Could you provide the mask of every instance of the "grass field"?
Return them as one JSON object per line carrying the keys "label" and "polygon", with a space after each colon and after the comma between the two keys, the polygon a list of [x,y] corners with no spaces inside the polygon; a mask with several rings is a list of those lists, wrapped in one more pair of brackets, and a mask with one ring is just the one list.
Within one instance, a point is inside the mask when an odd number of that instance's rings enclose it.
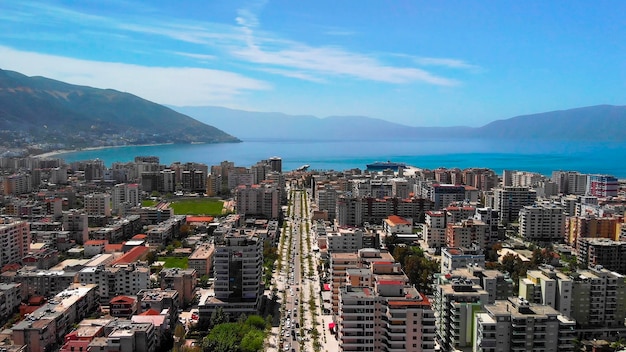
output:
{"label": "grass field", "polygon": [[180,215],[207,215],[218,216],[222,214],[223,205],[223,201],[214,199],[206,198],[201,198],[197,199],[177,200],[171,203],[171,208],[173,208],[175,214]]}
{"label": "grass field", "polygon": [[187,269],[188,267],[188,257],[158,257],[157,261],[164,261],[165,263],[164,268],[180,268]]}
{"label": "grass field", "polygon": [[153,200],[147,199],[143,200],[141,202],[142,207],[150,207],[155,206],[158,202]]}

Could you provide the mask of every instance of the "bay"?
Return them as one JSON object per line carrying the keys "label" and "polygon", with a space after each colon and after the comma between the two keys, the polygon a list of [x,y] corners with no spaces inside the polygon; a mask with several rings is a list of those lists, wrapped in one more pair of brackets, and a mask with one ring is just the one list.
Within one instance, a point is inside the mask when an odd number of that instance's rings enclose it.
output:
{"label": "bay", "polygon": [[626,143],[598,142],[545,141],[529,140],[525,141],[447,138],[441,139],[397,140],[292,140],[262,139],[246,139],[241,143],[211,144],[175,144],[144,146],[130,146],[77,151],[56,155],[70,162],[100,158],[108,167],[114,162],[130,162],[135,156],[151,155],[158,156],[162,164],[168,165],[174,162],[197,162],[215,166],[224,160],[233,161],[235,165],[248,167],[259,161],[275,156],[282,157],[284,171],[292,170],[308,163],[313,170],[344,170],[354,168],[365,169],[366,164],[377,161],[388,161],[403,162],[416,167],[433,169],[439,167],[453,168],[484,167],[492,169],[499,174],[504,170],[523,170],[549,175],[555,170],[571,170],[587,173],[610,174],[620,178],[626,178]]}

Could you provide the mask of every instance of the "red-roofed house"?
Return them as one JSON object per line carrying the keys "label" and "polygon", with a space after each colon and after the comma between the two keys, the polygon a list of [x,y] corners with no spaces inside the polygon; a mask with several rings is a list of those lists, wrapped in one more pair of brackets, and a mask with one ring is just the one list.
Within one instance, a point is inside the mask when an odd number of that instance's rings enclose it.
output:
{"label": "red-roofed house", "polygon": [[105,246],[108,245],[108,240],[89,240],[84,243],[84,255],[87,257],[91,257],[104,252],[105,250]]}
{"label": "red-roofed house", "polygon": [[127,264],[142,260],[144,260],[150,251],[150,247],[139,246],[133,248],[122,256],[113,262],[111,265],[120,264]]}
{"label": "red-roofed house", "polygon": [[383,229],[387,235],[400,234],[410,234],[413,232],[412,219],[408,218],[404,218],[396,215],[391,215],[383,221]]}
{"label": "red-roofed house", "polygon": [[110,308],[110,312],[111,316],[116,317],[125,318],[129,318],[137,312],[138,308],[138,303],[137,299],[132,297],[126,296],[117,296],[113,298],[109,301]]}
{"label": "red-roofed house", "polygon": [[104,252],[107,253],[122,252],[123,246],[123,244],[108,244],[104,246]]}

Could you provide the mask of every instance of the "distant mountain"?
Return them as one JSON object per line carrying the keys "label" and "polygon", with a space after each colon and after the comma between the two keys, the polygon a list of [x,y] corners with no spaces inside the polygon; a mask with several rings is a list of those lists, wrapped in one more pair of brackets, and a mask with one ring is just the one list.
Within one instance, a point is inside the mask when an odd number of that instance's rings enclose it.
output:
{"label": "distant mountain", "polygon": [[490,136],[498,138],[529,139],[583,140],[626,141],[626,106],[600,105],[520,116],[492,122],[476,130],[479,136]]}
{"label": "distant mountain", "polygon": [[10,133],[23,143],[34,142],[63,144],[67,147],[73,147],[176,142],[181,143],[204,142],[210,143],[227,142],[238,142],[238,139],[214,127],[205,124],[164,106],[146,100],[130,94],[108,89],[100,89],[70,84],[42,77],[29,77],[13,71],[0,70],[0,129],[3,133],[2,137]]}
{"label": "distant mountain", "polygon": [[481,127],[412,127],[373,118],[360,116],[335,116],[324,118],[309,116],[292,116],[280,113],[254,112],[208,106],[204,107],[172,107],[174,109],[233,134],[243,139],[265,138],[286,139],[330,140],[346,139],[350,140],[387,139],[396,138],[401,139],[456,138],[481,138],[529,140],[534,139],[626,141],[626,106],[599,105],[595,106],[520,116],[493,122]]}
{"label": "distant mountain", "polygon": [[334,116],[323,118],[305,115],[295,116],[281,113],[255,112],[237,110],[220,107],[205,106],[203,107],[171,107],[175,110],[217,127],[242,139],[256,139],[260,138],[322,140],[359,140],[401,138],[405,139],[443,137],[451,134],[467,136],[474,130],[468,127],[411,127],[379,119],[362,116]]}

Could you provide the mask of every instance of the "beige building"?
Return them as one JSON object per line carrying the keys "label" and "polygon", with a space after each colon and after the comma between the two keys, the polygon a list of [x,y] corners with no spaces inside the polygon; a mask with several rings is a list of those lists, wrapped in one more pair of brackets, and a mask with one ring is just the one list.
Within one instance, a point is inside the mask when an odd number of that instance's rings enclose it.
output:
{"label": "beige building", "polygon": [[202,244],[197,246],[193,253],[189,256],[188,263],[188,267],[196,270],[198,276],[205,276],[203,275],[211,276],[213,268],[213,259],[215,250],[215,246],[212,244]]}
{"label": "beige building", "polygon": [[46,304],[29,315],[22,321],[12,327],[14,343],[18,345],[28,345],[27,350],[31,352],[45,351],[54,346],[58,346],[62,343],[65,336],[72,328],[73,324],[77,323],[97,308],[99,304],[99,297],[96,289],[96,285],[88,285],[74,284],[58,294]]}
{"label": "beige building", "polygon": [[194,293],[197,280],[197,274],[196,270],[192,268],[187,269],[171,268],[169,269],[164,269],[159,273],[160,279],[161,289],[173,289],[179,292],[180,305],[184,307],[192,301],[195,295]]}
{"label": "beige building", "polygon": [[24,221],[9,219],[0,219],[0,267],[8,264],[21,263],[22,259],[29,251],[29,246],[31,242],[30,227],[28,222]]}
{"label": "beige building", "polygon": [[523,299],[511,297],[508,301],[500,300],[493,304],[489,304],[484,307],[485,312],[476,314],[474,321],[473,335],[476,339],[472,351],[479,352],[489,352],[508,351],[515,352],[538,351],[548,351],[571,352],[575,351],[574,341],[576,337],[575,329],[576,321],[567,318],[551,307],[532,304]]}

